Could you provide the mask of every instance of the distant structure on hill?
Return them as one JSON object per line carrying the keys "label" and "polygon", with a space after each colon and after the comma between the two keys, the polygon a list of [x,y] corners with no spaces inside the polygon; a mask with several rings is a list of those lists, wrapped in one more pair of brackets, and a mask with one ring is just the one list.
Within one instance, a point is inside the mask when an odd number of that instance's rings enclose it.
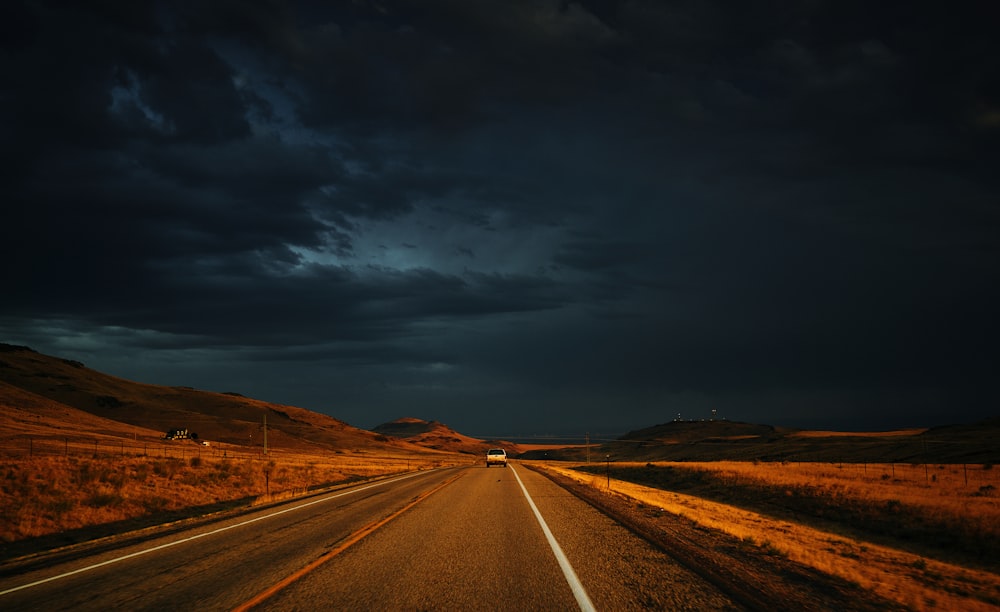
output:
{"label": "distant structure on hill", "polygon": [[[706,422],[705,418],[698,419],[692,418],[686,419],[682,418],[681,413],[677,413],[677,417],[673,419],[673,422],[696,422],[700,420],[702,422]],[[724,416],[719,420],[717,409],[711,409],[711,416],[706,420],[711,422],[718,420],[725,421],[727,420]]]}
{"label": "distant structure on hill", "polygon": [[189,430],[185,428],[183,429],[174,429],[168,430],[165,435],[165,439],[171,440],[178,439],[197,439],[198,435],[195,433],[189,431]]}

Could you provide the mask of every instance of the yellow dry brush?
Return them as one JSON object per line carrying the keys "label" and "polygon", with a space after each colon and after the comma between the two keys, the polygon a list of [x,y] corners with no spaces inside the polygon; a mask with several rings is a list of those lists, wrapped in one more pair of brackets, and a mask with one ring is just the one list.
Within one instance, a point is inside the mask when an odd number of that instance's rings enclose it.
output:
{"label": "yellow dry brush", "polygon": [[828,530],[795,520],[794,515],[780,517],[697,496],[615,478],[632,470],[673,470],[681,473],[675,478],[694,478],[698,485],[707,481],[721,482],[745,492],[756,486],[771,495],[776,489],[794,495],[810,495],[817,500],[847,507],[860,504],[899,510],[900,520],[917,520],[940,525],[962,525],[961,529],[971,529],[985,541],[997,543],[1000,529],[1000,495],[993,495],[999,475],[991,466],[931,465],[925,475],[923,466],[881,464],[859,465],[812,463],[795,464],[735,462],[685,463],[660,462],[653,464],[629,463],[612,464],[609,488],[604,466],[585,466],[548,463],[544,467],[590,485],[688,519],[762,548],[762,554],[779,554],[832,575],[842,577],[912,609],[997,610],[1000,605],[1000,583],[995,558],[978,563],[960,563],[868,541],[863,537],[843,535],[832,520]]}
{"label": "yellow dry brush", "polygon": [[436,466],[441,461],[417,456],[367,455],[356,453],[312,455],[278,451],[263,457],[192,454],[187,457],[92,455],[47,456],[7,459],[0,462],[0,544],[79,528],[228,502],[248,502],[260,497],[277,498],[319,487]]}

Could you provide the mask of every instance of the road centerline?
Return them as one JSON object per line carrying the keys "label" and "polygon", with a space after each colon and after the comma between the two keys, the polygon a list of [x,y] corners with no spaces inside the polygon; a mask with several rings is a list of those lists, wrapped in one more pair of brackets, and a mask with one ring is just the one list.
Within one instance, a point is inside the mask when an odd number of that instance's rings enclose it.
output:
{"label": "road centerline", "polygon": [[548,526],[516,470],[510,466],[521,489],[544,533],[549,544],[581,610],[588,612],[594,611],[595,608],[573,568]]}
{"label": "road centerline", "polygon": [[449,485],[463,475],[461,473],[454,476],[417,496],[408,504],[386,517],[366,525],[349,536],[339,545],[290,575],[233,609],[233,612],[247,612],[275,595],[279,592],[343,552],[369,535],[405,513],[438,491]]}

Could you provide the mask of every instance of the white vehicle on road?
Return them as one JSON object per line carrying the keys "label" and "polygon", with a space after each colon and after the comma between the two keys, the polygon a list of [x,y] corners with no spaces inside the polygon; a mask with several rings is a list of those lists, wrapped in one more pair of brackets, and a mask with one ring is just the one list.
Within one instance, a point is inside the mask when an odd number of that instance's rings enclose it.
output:
{"label": "white vehicle on road", "polygon": [[507,466],[507,456],[504,449],[491,449],[487,451],[486,458],[486,464],[487,468],[493,465],[501,465],[506,468]]}

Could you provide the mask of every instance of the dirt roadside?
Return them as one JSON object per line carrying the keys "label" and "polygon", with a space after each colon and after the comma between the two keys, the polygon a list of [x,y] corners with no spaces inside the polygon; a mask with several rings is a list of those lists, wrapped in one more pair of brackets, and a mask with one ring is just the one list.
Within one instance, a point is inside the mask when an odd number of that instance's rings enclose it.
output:
{"label": "dirt roadside", "polygon": [[524,464],[546,476],[575,495],[597,508],[676,559],[751,610],[837,610],[873,611],[906,610],[910,607],[889,600],[846,580],[820,572],[727,534],[701,526],[691,520],[636,501],[623,495],[606,492],[542,466]]}

